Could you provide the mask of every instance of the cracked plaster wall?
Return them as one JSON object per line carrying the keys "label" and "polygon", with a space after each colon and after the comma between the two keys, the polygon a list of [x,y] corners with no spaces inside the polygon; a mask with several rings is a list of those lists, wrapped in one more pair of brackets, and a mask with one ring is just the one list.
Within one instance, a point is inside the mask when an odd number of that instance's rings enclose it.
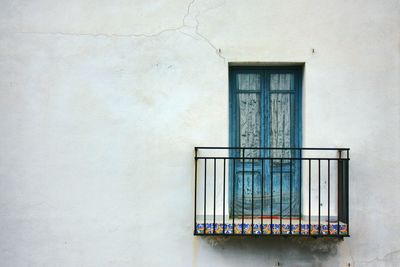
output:
{"label": "cracked plaster wall", "polygon": [[[3,0],[0,11],[0,114],[1,118],[0,161],[0,266],[277,266],[330,266],[400,266],[399,197],[400,116],[399,1],[385,1],[227,1],[95,1]],[[351,146],[350,188],[352,236],[344,241],[293,239],[205,239],[192,237],[193,163],[193,145],[227,146],[228,96],[228,62],[305,62],[303,104],[304,145],[309,146]]]}

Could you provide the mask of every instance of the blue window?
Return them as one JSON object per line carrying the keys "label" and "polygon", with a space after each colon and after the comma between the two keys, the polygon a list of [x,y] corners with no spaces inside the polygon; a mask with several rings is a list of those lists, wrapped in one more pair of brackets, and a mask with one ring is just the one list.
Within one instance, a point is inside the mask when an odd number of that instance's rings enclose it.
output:
{"label": "blue window", "polygon": [[281,210],[283,216],[289,215],[289,209],[293,217],[299,214],[300,192],[301,188],[300,163],[289,159],[298,156],[299,151],[272,149],[254,149],[258,148],[292,148],[301,147],[301,79],[302,69],[298,67],[231,67],[229,72],[230,80],[230,146],[245,148],[231,150],[231,155],[240,158],[231,163],[230,181],[232,185],[230,192],[230,209],[234,208],[235,215],[251,215],[252,209],[255,215],[279,215]]}

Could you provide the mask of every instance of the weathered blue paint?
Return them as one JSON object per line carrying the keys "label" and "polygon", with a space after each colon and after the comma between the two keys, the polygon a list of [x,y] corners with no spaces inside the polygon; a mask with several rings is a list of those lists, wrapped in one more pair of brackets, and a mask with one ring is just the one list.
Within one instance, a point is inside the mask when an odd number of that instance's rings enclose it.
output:
{"label": "weathered blue paint", "polygon": [[[260,90],[261,120],[261,130],[260,147],[271,147],[271,108],[270,104],[271,94],[276,93],[293,95],[290,98],[290,112],[294,122],[290,124],[291,129],[290,131],[291,147],[301,147],[302,129],[301,125],[302,97],[301,87],[302,87],[302,67],[231,67],[229,73],[229,108],[230,112],[229,121],[229,143],[231,147],[240,147],[240,134],[239,108],[237,96],[239,92],[236,78],[238,74],[258,74],[261,78]],[[255,191],[254,212],[255,215],[260,215],[261,211],[261,203],[260,194],[264,191],[263,215],[270,215],[270,199],[273,198],[273,215],[279,215],[280,211],[280,172],[281,166],[278,164],[272,167],[273,188],[273,195],[270,194],[271,188],[271,170],[269,161],[265,161],[264,166],[264,188],[262,188],[262,178],[261,173],[262,167],[260,161],[255,161],[254,168],[254,193]],[[245,215],[250,215],[252,202],[251,194],[252,166],[251,161],[246,161],[244,165],[237,159],[234,171],[232,161],[230,165],[230,187],[229,194],[231,215],[233,204],[235,204],[235,215],[242,215],[242,196],[244,188],[244,211]],[[299,208],[298,206],[301,187],[300,162],[293,162],[292,167],[292,215],[295,216],[299,214]],[[270,86],[270,79],[272,74],[294,74],[294,86],[293,91],[272,92]],[[290,185],[289,183],[290,163],[282,165],[282,191],[284,196],[290,194]],[[283,214],[287,215],[289,211],[289,202],[287,198],[282,197]],[[242,156],[241,151],[230,150],[230,156]],[[262,150],[260,156],[271,156],[270,150]],[[232,187],[234,175],[235,177],[235,188]],[[233,194],[235,194],[235,203],[232,202]],[[244,170],[245,181],[242,180]],[[246,91],[252,93],[256,91]]]}

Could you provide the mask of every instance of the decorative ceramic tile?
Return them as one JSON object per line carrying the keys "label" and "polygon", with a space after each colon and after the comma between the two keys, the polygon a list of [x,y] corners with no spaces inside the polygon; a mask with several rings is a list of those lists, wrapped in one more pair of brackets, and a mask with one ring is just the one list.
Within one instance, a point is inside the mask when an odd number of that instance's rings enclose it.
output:
{"label": "decorative ceramic tile", "polygon": [[[241,224],[241,223],[233,225],[229,223],[224,224],[220,223],[206,223],[206,227],[204,227],[204,223],[196,223],[196,233],[199,234],[224,234],[232,235],[233,233],[238,234],[252,235],[250,234],[259,235],[263,234],[267,235],[271,234],[271,229],[273,235],[285,234],[290,235],[299,235],[300,228],[298,224],[292,224],[290,233],[290,224],[285,223],[279,224],[280,223],[266,224],[262,224],[256,223],[252,224],[248,223]],[[319,232],[319,224],[301,224],[301,234],[304,235],[320,235],[338,235],[338,224],[330,224],[329,233],[328,232],[328,224],[320,224],[321,229]],[[346,224],[340,224],[339,235],[347,235],[348,233]],[[311,228],[311,232],[310,234],[309,228]]]}

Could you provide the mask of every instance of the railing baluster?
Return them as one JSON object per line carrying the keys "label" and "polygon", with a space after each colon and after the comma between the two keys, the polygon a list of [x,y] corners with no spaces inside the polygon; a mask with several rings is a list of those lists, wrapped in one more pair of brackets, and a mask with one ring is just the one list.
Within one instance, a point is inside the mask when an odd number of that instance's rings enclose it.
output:
{"label": "railing baluster", "polygon": [[204,234],[206,234],[206,189],[207,173],[207,159],[205,159],[204,162]]}
{"label": "railing baluster", "polygon": [[283,181],[282,177],[283,165],[283,161],[281,157],[280,164],[280,234],[282,234],[282,203],[283,201],[282,196],[282,189]]}
{"label": "railing baluster", "polygon": [[236,161],[237,160],[233,159],[233,186],[232,195],[233,193],[232,199],[233,197],[232,206],[232,235],[235,235],[235,200],[236,190],[235,185],[236,181]]}
{"label": "railing baluster", "polygon": [[337,162],[338,166],[338,188],[337,192],[338,196],[338,200],[337,217],[337,235],[340,236],[340,199],[341,193],[340,195],[341,187],[341,183],[343,182],[339,180],[342,178],[342,174],[340,172],[342,171],[341,160],[341,150],[339,150],[339,158]]}
{"label": "railing baluster", "polygon": [[226,183],[225,185],[226,175],[226,159],[224,159],[223,162],[223,234],[225,235],[226,230],[225,223],[225,193],[226,187],[225,189]]}
{"label": "railing baluster", "polygon": [[[345,160],[346,164],[345,174],[346,176],[346,206],[347,210],[346,215],[347,233],[348,236],[350,234],[349,229],[349,160],[347,159]],[[347,150],[347,158],[349,152]]]}
{"label": "railing baluster", "polygon": [[300,161],[299,172],[299,205],[299,235],[303,234],[302,233],[302,211],[301,213],[302,207],[302,160],[298,160]]}
{"label": "railing baluster", "polygon": [[244,196],[245,178],[245,150],[243,147],[243,152],[242,169],[242,234],[244,234]]}
{"label": "railing baluster", "polygon": [[309,232],[309,235],[311,235],[311,161],[309,158],[309,230],[308,228]]}
{"label": "railing baluster", "polygon": [[321,210],[321,180],[320,169],[321,161],[319,158],[318,163],[318,196],[318,226],[318,232],[320,236],[321,234],[321,218],[320,214]]}
{"label": "railing baluster", "polygon": [[290,226],[289,233],[292,234],[292,160],[290,160],[290,202],[289,200],[290,205],[289,209],[290,215]]}
{"label": "railing baluster", "polygon": [[197,148],[195,148],[195,178],[194,187],[195,185],[194,194],[194,234],[197,234],[197,220],[196,216],[197,212]]}
{"label": "railing baluster", "polygon": [[254,234],[254,159],[252,159],[252,220],[251,218],[252,222],[252,234]]}
{"label": "railing baluster", "polygon": [[214,170],[214,202],[213,219],[213,234],[215,234],[215,230],[216,216],[216,166],[217,168],[216,163],[217,165],[216,159],[214,159],[214,166],[213,164]]}
{"label": "railing baluster", "polygon": [[330,232],[330,161],[328,158],[328,235],[332,234]]}
{"label": "railing baluster", "polygon": [[273,161],[274,160],[270,159],[270,205],[270,233],[272,236],[273,232]]}
{"label": "railing baluster", "polygon": [[263,211],[264,205],[263,207],[264,201],[264,159],[262,159],[261,162],[262,166],[261,164],[261,185],[262,183],[261,187],[262,191],[261,192],[261,227],[260,225],[261,235],[265,234],[264,233],[263,218]]}

